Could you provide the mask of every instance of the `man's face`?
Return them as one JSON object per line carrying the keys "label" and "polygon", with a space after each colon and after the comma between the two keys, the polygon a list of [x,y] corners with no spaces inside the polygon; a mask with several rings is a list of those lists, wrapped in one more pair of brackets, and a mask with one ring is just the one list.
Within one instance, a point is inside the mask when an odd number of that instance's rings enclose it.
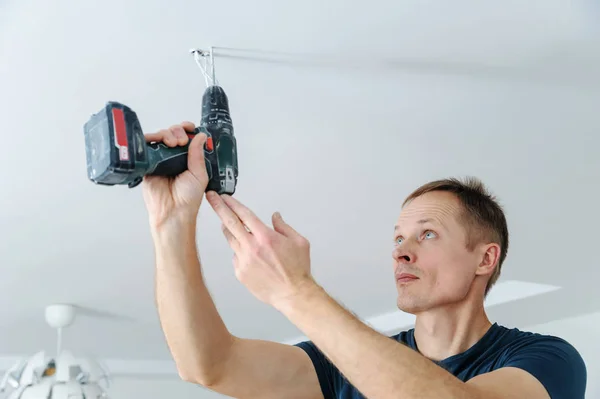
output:
{"label": "man's face", "polygon": [[393,262],[398,293],[398,306],[401,310],[411,313],[418,313],[432,308],[459,302],[466,297],[476,276],[476,271],[483,255],[479,250],[469,251],[466,245],[467,241],[466,230],[460,223],[461,206],[458,200],[453,194],[445,192],[430,192],[411,201],[402,210],[395,228],[393,256]]}

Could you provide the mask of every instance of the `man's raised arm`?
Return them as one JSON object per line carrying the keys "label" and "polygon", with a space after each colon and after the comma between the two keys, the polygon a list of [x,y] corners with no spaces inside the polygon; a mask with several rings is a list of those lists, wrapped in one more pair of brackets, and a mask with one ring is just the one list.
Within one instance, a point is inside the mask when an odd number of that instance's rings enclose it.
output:
{"label": "man's raised arm", "polygon": [[[144,197],[148,210],[156,260],[156,301],[161,325],[179,374],[184,380],[202,385],[219,393],[239,398],[322,398],[318,379],[309,357],[300,348],[271,342],[241,339],[231,335],[219,314],[204,282],[196,244],[196,220],[208,181],[203,154],[203,145],[207,137],[199,133],[190,144],[188,160],[188,170],[174,179],[158,176],[147,176],[144,181]],[[186,131],[194,131],[193,123],[184,123],[147,136],[146,140],[162,142],[171,147],[188,144]]]}
{"label": "man's raised arm", "polygon": [[308,356],[300,348],[272,342],[237,338],[230,334],[218,312],[203,280],[195,242],[195,225],[188,222],[176,222],[169,226],[153,231],[156,250],[156,299],[161,325],[181,378],[189,382],[197,383],[217,392],[237,398],[323,398],[314,368]]}

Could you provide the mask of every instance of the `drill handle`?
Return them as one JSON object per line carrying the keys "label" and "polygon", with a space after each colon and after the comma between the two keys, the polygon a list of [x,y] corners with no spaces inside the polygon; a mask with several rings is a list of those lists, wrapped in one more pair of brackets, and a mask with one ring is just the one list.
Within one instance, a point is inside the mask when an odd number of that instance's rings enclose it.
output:
{"label": "drill handle", "polygon": [[[193,133],[188,133],[190,141],[184,146],[169,147],[162,143],[152,143],[147,145],[148,151],[149,164],[154,166],[150,172],[146,175],[155,176],[175,177],[188,169],[188,158],[189,146],[193,138],[200,132],[200,128],[196,128]],[[207,164],[210,162],[206,159],[204,160]],[[213,178],[209,173],[209,179]],[[206,155],[206,146],[205,148],[205,159]]]}
{"label": "drill handle", "polygon": [[189,145],[174,147],[169,147],[162,143],[154,143],[148,145],[148,152],[149,164],[154,166],[151,172],[146,175],[155,176],[175,177],[188,169],[187,164]]}
{"label": "drill handle", "polygon": [[[207,134],[207,140],[204,147],[204,158],[209,181],[205,191],[215,191],[220,194],[227,194],[232,195],[235,191],[237,180],[237,155],[235,138],[231,135],[219,135],[216,148],[212,136],[205,128],[197,127],[193,133],[188,133],[190,140],[197,134],[201,132]],[[147,149],[149,164],[155,167],[146,175],[155,176],[175,177],[188,169],[188,161],[189,143],[184,146],[169,147],[162,143],[149,144]]]}

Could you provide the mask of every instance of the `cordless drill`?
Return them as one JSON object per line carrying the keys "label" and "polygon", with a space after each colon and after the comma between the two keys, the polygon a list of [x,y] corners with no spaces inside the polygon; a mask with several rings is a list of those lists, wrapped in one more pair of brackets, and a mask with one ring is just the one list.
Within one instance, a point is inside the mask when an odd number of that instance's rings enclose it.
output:
{"label": "cordless drill", "polygon": [[228,99],[223,89],[216,85],[211,85],[205,90],[202,100],[202,113],[200,125],[191,133],[187,133],[190,140],[186,146],[168,147],[162,143],[147,143],[138,118],[135,112],[127,106],[113,101],[108,102],[100,112],[93,114],[84,127],[88,177],[93,183],[104,185],[127,185],[132,188],[140,184],[145,176],[163,176],[174,177],[187,170],[189,145],[194,136],[199,133],[205,133],[207,138],[204,148],[204,155],[209,181],[206,191],[215,191],[220,194],[234,194],[237,185],[238,173],[237,145],[229,109]]}

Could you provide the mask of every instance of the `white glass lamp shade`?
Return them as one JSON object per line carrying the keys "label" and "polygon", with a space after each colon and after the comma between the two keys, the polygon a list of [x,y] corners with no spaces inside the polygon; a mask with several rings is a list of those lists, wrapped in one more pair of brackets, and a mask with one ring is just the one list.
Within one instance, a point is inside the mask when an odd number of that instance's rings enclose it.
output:
{"label": "white glass lamp shade", "polygon": [[0,397],[10,399],[109,399],[106,390],[108,386],[108,373],[100,363],[92,359],[76,358],[68,351],[62,351],[56,360],[41,351],[26,360],[17,362],[4,376],[0,384],[0,390],[5,396],[0,395]]}

